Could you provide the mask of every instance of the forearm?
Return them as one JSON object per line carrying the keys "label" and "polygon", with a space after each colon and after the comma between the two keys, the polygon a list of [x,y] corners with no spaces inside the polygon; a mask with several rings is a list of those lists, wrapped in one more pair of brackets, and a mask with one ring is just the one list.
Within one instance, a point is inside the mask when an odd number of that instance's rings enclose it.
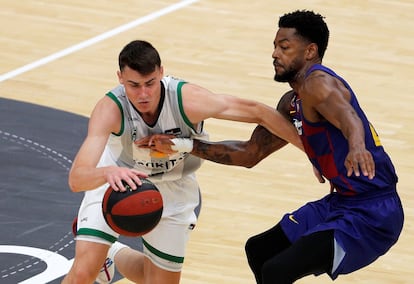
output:
{"label": "forearm", "polygon": [[350,149],[357,148],[361,147],[361,146],[365,147],[365,134],[363,125],[361,120],[353,110],[352,110],[350,115],[347,116],[345,115],[342,116],[340,122],[340,127],[343,134],[348,141],[349,147]]}
{"label": "forearm", "polygon": [[93,168],[84,168],[80,167],[78,168],[72,168],[69,174],[69,186],[73,192],[78,192],[90,190],[95,189],[100,186],[107,182],[105,175],[105,171],[109,167]]}
{"label": "forearm", "polygon": [[278,150],[288,143],[284,140],[270,134],[267,130],[260,126],[258,126],[253,133],[252,137],[247,141],[232,141],[232,140],[217,142],[212,142],[200,140],[194,140],[193,150],[192,150],[191,154],[207,160],[222,164],[240,166],[248,168],[254,167],[257,164],[272,153]]}
{"label": "forearm", "polygon": [[249,168],[253,166],[259,162],[255,160],[254,153],[250,153],[244,150],[244,146],[246,142],[240,141],[230,141],[212,142],[200,140],[194,140],[193,149],[191,153],[192,154],[201,158],[207,160],[222,164],[231,165],[241,166]]}

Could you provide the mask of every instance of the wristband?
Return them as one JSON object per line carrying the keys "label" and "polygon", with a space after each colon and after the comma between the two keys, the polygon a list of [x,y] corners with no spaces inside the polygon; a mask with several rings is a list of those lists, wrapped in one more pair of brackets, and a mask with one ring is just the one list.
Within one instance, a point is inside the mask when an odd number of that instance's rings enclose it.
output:
{"label": "wristband", "polygon": [[181,152],[185,152],[189,153],[192,151],[193,147],[193,140],[188,138],[174,138],[170,140],[175,144],[173,145],[171,145],[171,149],[175,151]]}

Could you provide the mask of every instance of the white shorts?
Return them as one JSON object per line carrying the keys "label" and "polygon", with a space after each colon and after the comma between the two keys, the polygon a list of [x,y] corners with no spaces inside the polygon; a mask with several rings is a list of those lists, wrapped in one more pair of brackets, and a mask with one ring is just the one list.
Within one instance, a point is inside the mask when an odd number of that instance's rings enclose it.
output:
{"label": "white shorts", "polygon": [[[144,253],[154,264],[163,269],[176,272],[181,270],[184,259],[186,247],[189,239],[189,234],[195,226],[197,221],[197,217],[194,210],[200,203],[200,194],[199,187],[194,174],[176,181],[160,182],[154,182],[163,197],[163,213],[159,224],[150,232],[142,236],[144,248]],[[113,231],[107,224],[102,213],[102,199],[105,192],[108,187],[108,183],[94,190],[85,192],[78,214],[77,235],[76,239],[107,244],[110,245],[117,240],[119,234]]]}

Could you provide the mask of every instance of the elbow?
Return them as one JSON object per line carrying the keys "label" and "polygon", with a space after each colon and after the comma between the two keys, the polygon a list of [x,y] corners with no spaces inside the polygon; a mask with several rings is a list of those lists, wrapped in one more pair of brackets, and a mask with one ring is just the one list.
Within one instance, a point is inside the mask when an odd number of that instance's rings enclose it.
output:
{"label": "elbow", "polygon": [[74,182],[69,179],[69,180],[68,184],[71,191],[74,192],[78,192],[80,191],[75,182]]}
{"label": "elbow", "polygon": [[256,166],[261,160],[262,159],[253,159],[255,160],[251,160],[247,162],[240,166],[242,166],[246,168],[250,169]]}
{"label": "elbow", "polygon": [[83,191],[82,190],[82,188],[81,188],[79,183],[75,181],[77,180],[75,179],[71,176],[71,175],[70,173],[68,180],[68,184],[71,191],[75,193]]}
{"label": "elbow", "polygon": [[259,151],[259,150],[258,146],[254,143],[252,143],[252,139],[248,141],[243,143],[239,145],[239,147],[237,157],[235,160],[236,161],[238,166],[241,166],[249,169],[254,167],[267,156],[267,154],[263,152]]}
{"label": "elbow", "polygon": [[249,169],[254,167],[265,157],[262,157],[259,153],[252,151],[253,152],[248,151],[249,154],[245,156],[245,158],[240,160],[238,165]]}

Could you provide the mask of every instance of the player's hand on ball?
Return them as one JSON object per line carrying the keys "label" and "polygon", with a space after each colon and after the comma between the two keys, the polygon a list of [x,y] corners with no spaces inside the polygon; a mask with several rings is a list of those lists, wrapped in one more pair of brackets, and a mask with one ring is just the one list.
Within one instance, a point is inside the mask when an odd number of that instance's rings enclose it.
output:
{"label": "player's hand on ball", "polygon": [[[137,184],[139,187],[142,183],[141,178],[146,178],[149,176],[142,172],[132,169],[122,167],[112,166],[106,168],[104,172],[107,181],[114,191],[119,191],[123,192],[127,190],[126,185],[127,185],[133,190],[137,190]],[[123,180],[127,184],[125,185],[123,184]]]}
{"label": "player's hand on ball", "polygon": [[125,192],[114,191],[112,187],[108,187],[103,197],[102,204],[102,212],[106,222],[115,232],[125,236],[141,236],[149,232],[157,225],[161,218],[163,210],[163,201],[161,193],[155,185],[147,179],[141,179],[142,184],[137,186],[137,190],[129,190]]}

